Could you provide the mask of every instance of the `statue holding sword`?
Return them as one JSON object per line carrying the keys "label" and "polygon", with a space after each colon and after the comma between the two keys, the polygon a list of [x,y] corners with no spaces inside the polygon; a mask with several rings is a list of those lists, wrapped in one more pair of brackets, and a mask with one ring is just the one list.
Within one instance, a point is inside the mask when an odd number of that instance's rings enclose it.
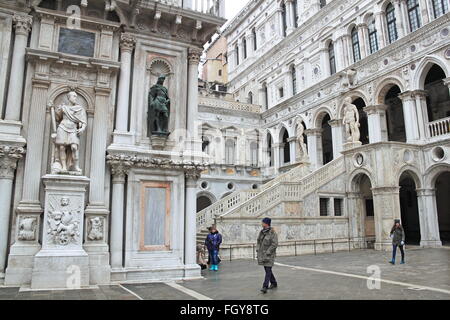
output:
{"label": "statue holding sword", "polygon": [[51,110],[52,124],[52,133],[51,135],[54,146],[52,158],[52,174],[60,174],[81,175],[82,171],[79,165],[79,159],[80,135],[86,130],[87,124],[87,117],[86,112],[83,106],[79,105],[77,99],[77,93],[71,90],[67,95],[67,102],[62,104],[55,108],[52,102],[48,103]]}

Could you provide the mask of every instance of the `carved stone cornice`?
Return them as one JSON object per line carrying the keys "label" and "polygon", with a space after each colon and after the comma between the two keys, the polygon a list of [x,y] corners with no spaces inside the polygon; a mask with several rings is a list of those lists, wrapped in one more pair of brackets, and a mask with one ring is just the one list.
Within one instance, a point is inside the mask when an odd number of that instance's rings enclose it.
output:
{"label": "carved stone cornice", "polygon": [[21,147],[5,145],[0,145],[0,179],[14,179],[14,172],[17,167],[17,162],[22,158],[25,153],[25,149]]}
{"label": "carved stone cornice", "polygon": [[108,164],[111,168],[113,176],[120,178],[125,176],[131,168],[157,169],[161,170],[178,171],[184,171],[187,178],[194,179],[198,179],[203,171],[209,167],[209,163],[186,160],[178,160],[158,158],[154,158],[142,157],[134,155],[118,154],[109,154],[106,158]]}
{"label": "carved stone cornice", "polygon": [[132,34],[128,33],[121,33],[120,40],[120,47],[121,51],[127,52],[131,52],[134,50],[136,43],[136,36]]}
{"label": "carved stone cornice", "polygon": [[200,58],[203,52],[201,49],[197,48],[189,48],[188,54],[188,58],[189,64],[199,64]]}
{"label": "carved stone cornice", "polygon": [[15,14],[13,17],[13,21],[16,35],[21,35],[28,36],[28,35],[31,30],[31,29],[33,18],[32,16],[20,14]]}

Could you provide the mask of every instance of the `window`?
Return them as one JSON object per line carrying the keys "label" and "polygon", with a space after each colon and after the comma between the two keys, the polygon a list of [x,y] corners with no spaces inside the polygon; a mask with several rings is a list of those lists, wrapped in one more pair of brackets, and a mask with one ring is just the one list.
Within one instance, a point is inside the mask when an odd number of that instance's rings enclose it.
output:
{"label": "window", "polygon": [[326,0],[320,0],[320,8],[321,8],[325,7],[327,3],[326,4]]}
{"label": "window", "polygon": [[337,216],[342,216],[343,208],[343,199],[336,199],[335,197],[334,202],[334,215]]}
{"label": "window", "polygon": [[249,104],[253,104],[253,94],[254,93],[250,92],[248,94],[248,102]]}
{"label": "window", "polygon": [[239,55],[239,46],[237,45],[235,46],[236,60],[236,65],[239,65],[240,64]]}
{"label": "window", "polygon": [[286,6],[284,2],[283,3],[281,7],[282,11],[282,15],[283,31],[283,35],[285,38],[287,30],[286,13]]}
{"label": "window", "polygon": [[209,154],[209,148],[210,142],[208,138],[209,137],[202,136],[202,151],[208,154]]}
{"label": "window", "polygon": [[232,139],[227,139],[225,145],[225,158],[226,164],[233,165],[235,162],[235,141]]}
{"label": "window", "polygon": [[389,43],[392,43],[398,39],[398,36],[396,24],[395,10],[393,5],[391,3],[387,6],[386,10],[386,14],[388,33]]}
{"label": "window", "polygon": [[296,70],[295,66],[292,66],[291,70],[292,80],[293,91],[293,95],[296,95],[297,93],[297,79]]}
{"label": "window", "polygon": [[254,28],[252,29],[253,41],[253,47],[254,51],[256,51],[258,47],[257,42],[257,38],[256,29]]}
{"label": "window", "polygon": [[243,56],[245,60],[247,57],[247,43],[246,38],[243,38],[242,43],[243,41],[243,55],[245,56]]}
{"label": "window", "polygon": [[407,6],[408,10],[409,22],[411,32],[413,32],[419,28],[421,27],[420,16],[420,10],[419,1],[417,0],[407,0]]}
{"label": "window", "polygon": [[446,13],[447,13],[448,9],[448,0],[432,0],[433,10],[435,19],[441,16]]}
{"label": "window", "polygon": [[282,98],[284,97],[284,88],[282,87],[280,88],[279,89],[279,97]]}
{"label": "window", "polygon": [[222,71],[220,68],[218,71],[218,76],[222,76]]}
{"label": "window", "polygon": [[328,216],[329,200],[328,198],[320,198],[320,216]]}
{"label": "window", "polygon": [[378,44],[377,31],[375,25],[375,19],[372,19],[370,23],[368,28],[369,30],[369,41],[370,53],[372,54],[378,51],[379,49]]}
{"label": "window", "polygon": [[351,32],[352,46],[353,52],[354,62],[361,60],[361,56],[359,38],[358,31],[356,27],[354,27]]}
{"label": "window", "polygon": [[334,45],[331,41],[328,47],[328,49],[330,68],[330,74],[332,75],[336,73],[336,64],[334,48]]}
{"label": "window", "polygon": [[264,82],[263,86],[264,98],[264,103],[266,108],[270,107],[269,106],[269,101],[268,88],[266,84]]}

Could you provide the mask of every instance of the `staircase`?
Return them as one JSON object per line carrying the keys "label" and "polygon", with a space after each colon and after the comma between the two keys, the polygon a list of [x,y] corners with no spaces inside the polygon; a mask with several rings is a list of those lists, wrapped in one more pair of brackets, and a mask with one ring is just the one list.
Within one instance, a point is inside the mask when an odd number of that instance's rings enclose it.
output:
{"label": "staircase", "polygon": [[205,241],[206,238],[209,233],[207,229],[205,228],[206,229],[202,229],[198,232],[197,233],[196,241],[197,245],[204,245]]}

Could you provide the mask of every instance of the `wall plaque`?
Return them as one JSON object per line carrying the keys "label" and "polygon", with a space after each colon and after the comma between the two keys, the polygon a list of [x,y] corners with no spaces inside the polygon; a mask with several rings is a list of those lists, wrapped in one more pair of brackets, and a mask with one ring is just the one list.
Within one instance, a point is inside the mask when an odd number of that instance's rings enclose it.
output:
{"label": "wall plaque", "polygon": [[58,51],[59,52],[90,57],[94,57],[95,47],[95,33],[79,30],[74,29],[60,28]]}

